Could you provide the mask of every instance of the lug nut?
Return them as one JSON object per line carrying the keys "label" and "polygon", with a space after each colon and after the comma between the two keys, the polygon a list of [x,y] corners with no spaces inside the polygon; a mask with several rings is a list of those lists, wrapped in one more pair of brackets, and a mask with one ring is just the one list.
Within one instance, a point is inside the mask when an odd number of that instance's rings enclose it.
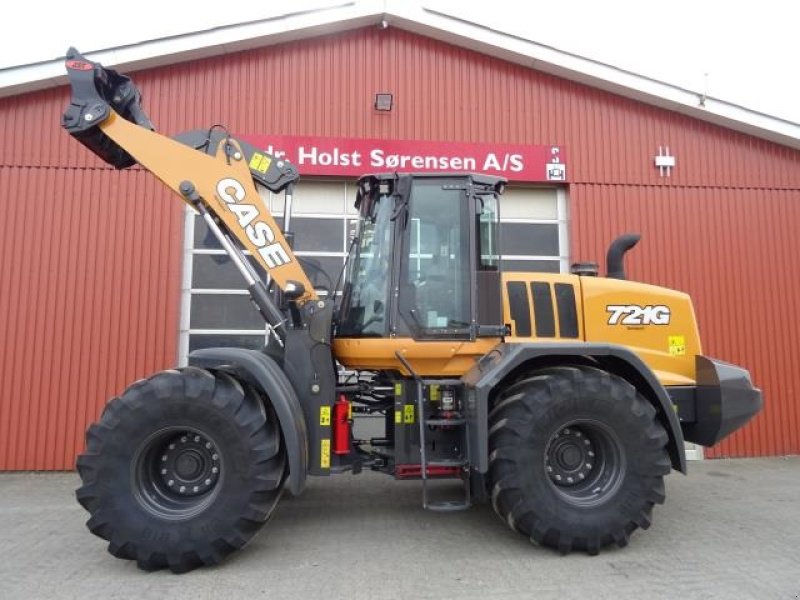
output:
{"label": "lug nut", "polygon": [[556,473],[555,478],[557,481],[561,481],[562,480],[562,476],[558,474],[557,475]]}
{"label": "lug nut", "polygon": [[212,448],[212,444],[209,442],[208,441],[205,445],[205,446],[207,449],[211,449]]}
{"label": "lug nut", "polygon": [[180,486],[179,491],[179,492],[184,493],[185,491],[185,486]]}
{"label": "lug nut", "polygon": [[200,437],[199,435],[195,435],[194,438],[194,442],[196,442],[196,443],[200,441]]}
{"label": "lug nut", "polygon": [[194,486],[193,488],[193,492],[198,492],[199,488],[198,486]]}
{"label": "lug nut", "polygon": [[174,484],[174,480],[170,479],[168,482],[168,486],[172,487]]}
{"label": "lug nut", "polygon": [[213,455],[212,453],[212,460],[217,461],[218,459],[218,454],[214,453]]}
{"label": "lug nut", "polygon": [[163,461],[161,462],[166,462],[168,458],[167,455],[162,455],[161,460]]}
{"label": "lug nut", "polygon": [[211,470],[213,474],[217,474],[218,473],[218,469],[217,467],[213,467]]}
{"label": "lug nut", "polygon": [[587,463],[586,465],[586,469],[589,470],[590,470],[594,467],[593,466],[591,463]]}
{"label": "lug nut", "polygon": [[572,483],[574,483],[574,479],[572,477],[568,477],[567,480],[567,482],[571,484]]}
{"label": "lug nut", "polygon": [[166,475],[167,473],[167,469],[162,469],[161,472],[162,475]]}
{"label": "lug nut", "polygon": [[593,457],[595,456],[595,453],[591,450],[587,452],[588,456]]}
{"label": "lug nut", "polygon": [[205,485],[208,486],[211,484],[211,479],[209,478],[210,479],[206,479],[204,482]]}
{"label": "lug nut", "polygon": [[175,444],[173,443],[172,442],[169,446],[169,450],[174,450],[175,448]]}
{"label": "lug nut", "polygon": [[187,438],[186,436],[182,436],[180,441],[182,442],[180,443],[185,443],[187,442]]}

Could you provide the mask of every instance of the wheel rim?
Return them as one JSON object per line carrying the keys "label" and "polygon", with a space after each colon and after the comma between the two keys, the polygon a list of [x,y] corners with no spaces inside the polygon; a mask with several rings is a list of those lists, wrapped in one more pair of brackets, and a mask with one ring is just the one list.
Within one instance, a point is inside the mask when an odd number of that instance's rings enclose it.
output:
{"label": "wheel rim", "polygon": [[562,499],[575,506],[595,506],[604,502],[614,495],[621,483],[625,472],[625,454],[617,436],[607,425],[598,421],[585,419],[586,420],[573,420],[558,427],[548,441],[545,451],[545,469],[551,486]]}
{"label": "wheel rim", "polygon": [[192,428],[171,427],[159,431],[144,441],[136,451],[133,462],[132,485],[135,497],[147,511],[162,518],[173,520],[187,519],[198,514],[207,508],[218,494],[223,476],[222,458],[212,437],[202,431]]}

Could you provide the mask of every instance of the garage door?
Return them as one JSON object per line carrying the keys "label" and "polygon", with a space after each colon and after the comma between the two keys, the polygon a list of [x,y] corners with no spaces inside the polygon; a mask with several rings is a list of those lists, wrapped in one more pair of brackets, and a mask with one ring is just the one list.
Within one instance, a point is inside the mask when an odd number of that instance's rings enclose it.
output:
{"label": "garage door", "polygon": [[[189,351],[214,346],[262,347],[265,340],[263,320],[251,305],[241,276],[201,220],[189,210],[186,217],[184,275],[183,280],[179,363],[185,364]],[[323,295],[334,288],[341,273],[356,216],[353,206],[356,191],[354,181],[325,181],[303,180],[295,189],[292,225],[295,236],[296,253],[313,283]],[[503,266],[507,270],[565,272],[568,268],[566,197],[563,188],[541,188],[509,187],[502,201],[501,218]],[[283,196],[263,192],[275,217],[283,217]]]}
{"label": "garage door", "polygon": [[501,249],[503,269],[509,271],[568,272],[569,266],[567,227],[566,194],[564,188],[542,188],[508,187],[501,201],[500,215],[501,219]]}

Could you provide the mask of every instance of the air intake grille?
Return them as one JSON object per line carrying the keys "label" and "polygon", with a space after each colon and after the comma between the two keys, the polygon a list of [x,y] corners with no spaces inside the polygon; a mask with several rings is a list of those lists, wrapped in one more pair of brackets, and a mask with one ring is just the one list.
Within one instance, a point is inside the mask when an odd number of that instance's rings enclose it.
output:
{"label": "air intake grille", "polygon": [[[544,281],[530,281],[531,302],[528,295],[527,282],[519,281],[510,281],[506,283],[511,318],[514,322],[514,335],[521,337],[530,337],[534,329],[536,338],[579,338],[579,327],[574,285],[563,283],[552,283]],[[558,317],[558,335],[556,331],[556,310]],[[531,303],[533,310],[533,318],[531,318]]]}

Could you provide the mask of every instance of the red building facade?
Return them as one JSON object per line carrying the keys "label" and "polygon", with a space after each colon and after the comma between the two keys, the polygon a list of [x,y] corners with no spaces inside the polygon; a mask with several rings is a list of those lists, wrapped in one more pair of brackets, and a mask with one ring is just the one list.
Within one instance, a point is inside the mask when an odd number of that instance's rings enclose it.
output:
{"label": "red building facade", "polygon": [[[238,134],[559,146],[568,150],[568,181],[560,187],[566,198],[570,260],[602,260],[607,245],[619,232],[638,231],[644,240],[628,258],[629,272],[637,280],[684,290],[693,296],[706,354],[746,366],[765,393],[765,409],[751,424],[708,452],[707,456],[781,455],[800,452],[800,403],[795,399],[796,341],[800,335],[798,284],[792,268],[800,251],[800,151],[439,41],[390,27],[385,30],[368,28],[141,71],[134,77],[143,93],[145,107],[160,131],[170,135],[220,122]],[[104,403],[132,380],[177,364],[185,252],[183,207],[154,178],[137,167],[120,173],[102,164],[58,127],[58,120],[69,96],[62,87],[0,99],[0,198],[6,218],[0,224],[0,382],[0,470],[72,469],[87,424],[97,417]],[[667,177],[654,166],[654,154],[667,146],[678,162]],[[373,106],[376,91],[393,93],[393,111],[379,113]]]}

